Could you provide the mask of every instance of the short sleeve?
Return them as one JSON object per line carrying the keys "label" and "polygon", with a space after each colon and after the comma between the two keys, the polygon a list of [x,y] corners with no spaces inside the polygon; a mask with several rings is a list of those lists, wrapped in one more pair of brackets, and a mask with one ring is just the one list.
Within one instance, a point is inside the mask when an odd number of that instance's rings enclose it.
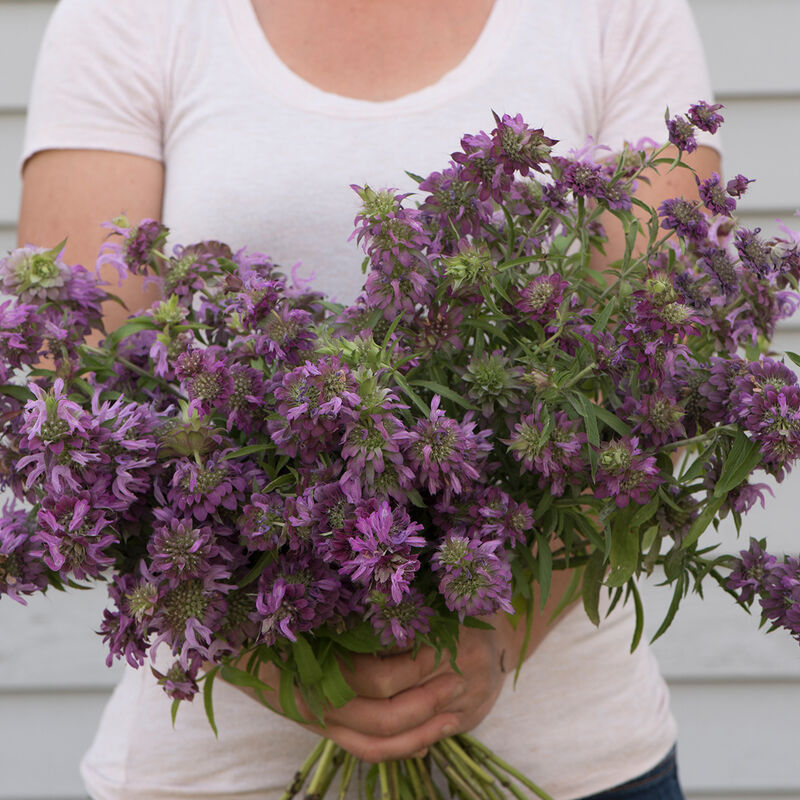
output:
{"label": "short sleeve", "polygon": [[[665,112],[668,107],[671,116],[686,112],[691,104],[704,100],[712,102],[712,90],[704,52],[693,16],[686,0],[601,0],[601,51],[603,74],[603,93],[598,141],[617,149],[625,142],[648,137],[660,143],[666,142]],[[720,149],[717,137],[698,131],[698,143]]]}
{"label": "short sleeve", "polygon": [[[38,57],[28,112],[21,164],[38,151],[49,149],[98,149],[125,152],[161,160],[165,79],[162,53],[168,2],[147,0],[60,0],[49,20]],[[156,13],[159,5],[163,8],[160,17]]]}

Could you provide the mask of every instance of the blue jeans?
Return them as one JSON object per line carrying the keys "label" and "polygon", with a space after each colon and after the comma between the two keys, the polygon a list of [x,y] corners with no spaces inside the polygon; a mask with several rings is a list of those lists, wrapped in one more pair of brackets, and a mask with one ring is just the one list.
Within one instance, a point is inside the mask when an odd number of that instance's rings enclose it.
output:
{"label": "blue jeans", "polygon": [[583,799],[585,800],[685,800],[684,795],[680,787],[678,779],[675,749],[673,749],[666,758],[650,771],[630,781],[609,790]]}

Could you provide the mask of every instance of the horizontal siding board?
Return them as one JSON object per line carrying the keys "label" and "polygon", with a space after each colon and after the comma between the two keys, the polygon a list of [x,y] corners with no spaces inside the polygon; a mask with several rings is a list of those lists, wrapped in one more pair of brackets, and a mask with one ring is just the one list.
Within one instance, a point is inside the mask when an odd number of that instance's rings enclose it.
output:
{"label": "horizontal siding board", "polygon": [[21,153],[24,130],[24,116],[21,112],[11,114],[0,114],[0,226],[6,227],[17,222],[21,185],[19,174],[19,160]]}
{"label": "horizontal siding board", "polygon": [[[78,768],[80,759],[92,741],[99,719],[108,696],[107,692],[88,691],[52,695],[30,694],[0,695],[0,718],[3,722],[3,742],[0,748],[0,799],[32,800],[37,797],[52,800],[86,797]],[[5,737],[12,737],[20,746],[11,746]]]}
{"label": "horizontal siding board", "polygon": [[46,23],[55,5],[51,2],[32,2],[26,0],[22,2],[0,2],[0,29],[3,33],[3,46],[0,50],[0,109],[22,110],[27,104],[37,55]]}
{"label": "horizontal siding board", "polygon": [[782,94],[800,94],[800,50],[796,44],[797,32],[800,28],[800,3],[793,0],[690,0],[707,56],[713,85],[717,94],[739,95]]}
{"label": "horizontal siding board", "polygon": [[746,793],[761,798],[769,797],[771,793],[800,794],[800,776],[797,769],[796,711],[800,706],[800,682],[793,684],[746,684],[731,682],[723,685],[674,685],[670,687],[672,706],[679,725],[679,758],[682,781],[688,792],[723,793]]}

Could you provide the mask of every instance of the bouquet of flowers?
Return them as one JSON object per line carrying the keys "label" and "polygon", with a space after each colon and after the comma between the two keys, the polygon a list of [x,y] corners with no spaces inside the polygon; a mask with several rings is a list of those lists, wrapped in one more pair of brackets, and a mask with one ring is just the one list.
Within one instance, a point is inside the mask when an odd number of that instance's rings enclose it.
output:
{"label": "bouquet of flowers", "polygon": [[[99,627],[110,654],[140,668],[160,646],[172,653],[172,666],[155,674],[174,706],[201,691],[213,727],[212,687],[216,676],[265,696],[275,690],[283,714],[298,721],[323,721],[327,705],[342,706],[354,696],[341,671],[353,654],[428,646],[455,663],[460,626],[486,627],[489,616],[504,612],[529,632],[536,605],[548,601],[553,570],[573,570],[561,610],[579,599],[597,624],[601,591],[636,607],[635,648],[644,625],[636,578],[660,568],[674,598],[657,636],[667,629],[686,593],[710,577],[746,606],[759,596],[764,620],[800,638],[800,561],[779,562],[757,541],[737,558],[707,546],[702,533],[728,513],[737,521],[755,502],[764,502],[766,485],[749,481],[759,469],[781,480],[800,453],[800,387],[792,370],[767,352],[776,321],[796,310],[800,235],[769,240],[737,225],[731,214],[749,179],[697,181],[704,206],[681,197],[651,209],[632,195],[654,167],[689,168],[649,140],[614,155],[592,144],[567,156],[553,154],[555,141],[517,117],[495,115],[494,130],[464,137],[446,169],[418,178],[418,201],[393,190],[354,187],[363,202],[353,235],[364,248],[366,283],[357,301],[343,308],[283,273],[265,256],[210,241],[166,250],[167,231],[159,222],[117,220],[98,260],[158,281],[164,298],[92,347],[86,337],[102,328],[100,303],[112,297],[94,273],[62,262],[60,251],[27,246],[10,254],[0,265],[1,288],[12,297],[0,305],[0,360],[3,481],[23,505],[7,505],[0,526],[0,592],[22,602],[27,594],[106,580],[111,603]],[[442,797],[431,775],[440,769],[452,797],[486,799],[544,792],[472,737],[460,735],[437,742],[425,757],[372,766],[363,780],[383,798]],[[322,739],[284,796],[324,797],[338,770],[343,798],[358,759]],[[682,154],[695,148],[695,128],[715,132],[722,120],[718,106],[700,102],[685,115],[667,119],[670,140]],[[593,254],[603,252],[605,222],[625,229],[625,255],[601,271]],[[271,663],[281,677],[275,688],[263,681],[262,665]]]}

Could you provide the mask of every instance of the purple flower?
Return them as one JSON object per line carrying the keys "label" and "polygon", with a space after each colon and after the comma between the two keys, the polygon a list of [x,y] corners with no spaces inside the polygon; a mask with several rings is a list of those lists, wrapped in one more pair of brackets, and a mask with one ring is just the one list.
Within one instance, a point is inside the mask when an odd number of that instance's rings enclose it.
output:
{"label": "purple flower", "polygon": [[34,543],[31,536],[33,528],[26,512],[22,510],[18,510],[6,503],[0,522],[0,596],[5,595],[24,605],[26,601],[22,595],[28,595],[45,589],[48,582],[43,567],[39,549]]}
{"label": "purple flower", "polygon": [[233,450],[229,449],[210,454],[202,463],[184,457],[176,461],[172,479],[167,494],[167,504],[179,512],[189,511],[198,521],[203,522],[219,508],[223,508],[232,511],[236,509],[243,499],[243,491],[247,483],[241,462],[225,459],[225,455]]}
{"label": "purple flower", "polygon": [[217,359],[218,351],[215,347],[202,350],[189,350],[178,357],[175,372],[189,398],[196,401],[195,405],[201,414],[208,414],[213,409],[223,407],[233,392],[234,384],[226,358]]}
{"label": "purple flower", "polygon": [[728,181],[726,185],[726,191],[731,197],[739,198],[743,196],[747,190],[748,185],[754,182],[754,179],[748,179],[744,176],[739,174]]}
{"label": "purple flower", "polygon": [[713,214],[717,214],[729,217],[736,208],[736,202],[727,190],[721,186],[721,177],[716,173],[712,173],[711,177],[701,182],[699,178],[695,175],[695,180],[697,184],[700,197],[707,209]]}
{"label": "purple flower", "polygon": [[285,523],[285,499],[277,493],[252,493],[249,503],[245,505],[238,520],[238,529],[241,542],[248,551],[257,551],[272,550],[276,548],[283,538],[283,531]]}
{"label": "purple flower", "polygon": [[697,265],[711,276],[718,288],[728,297],[738,290],[740,282],[738,270],[725,249],[711,246],[699,249],[701,256],[698,260]]}
{"label": "purple flower", "polygon": [[112,526],[114,521],[113,517],[106,517],[106,510],[93,508],[92,499],[87,491],[77,496],[56,498],[47,496],[38,514],[38,527],[32,539],[47,546],[42,558],[48,567],[65,577],[74,576],[80,580],[89,577],[96,577],[115,560],[106,551],[107,547],[118,542],[118,535]]}
{"label": "purple flower", "polygon": [[697,242],[703,241],[709,232],[708,221],[697,203],[681,198],[666,199],[659,207],[658,212],[661,219],[661,227],[666,230],[674,230],[678,236]]}
{"label": "purple flower", "polygon": [[221,643],[215,641],[215,632],[220,625],[226,610],[226,594],[234,588],[220,581],[216,571],[211,571],[202,578],[194,578],[162,584],[156,601],[150,626],[151,630],[157,634],[151,645],[154,650],[162,641],[169,645],[173,654],[178,656],[182,666],[186,668],[198,657],[204,660],[212,660]]}
{"label": "purple flower", "polygon": [[695,135],[695,126],[686,118],[682,116],[676,116],[666,121],[669,141],[682,152],[690,153],[697,149],[698,144]]}
{"label": "purple flower", "polygon": [[749,603],[755,595],[760,594],[763,590],[765,582],[773,567],[777,565],[777,559],[763,549],[763,543],[751,538],[749,550],[740,551],[740,558],[736,560],[736,565],[727,580],[727,587],[739,594],[738,601],[743,604]]}
{"label": "purple flower", "polygon": [[515,303],[516,308],[524,314],[526,319],[542,324],[546,324],[552,322],[556,311],[563,301],[564,290],[570,285],[557,273],[553,274],[537,276],[520,290],[520,299]]}
{"label": "purple flower", "polygon": [[542,172],[541,164],[547,161],[552,147],[558,141],[545,136],[542,129],[532,129],[524,121],[520,113],[513,117],[505,113],[501,119],[495,112],[494,116],[497,126],[492,132],[492,151],[503,171],[510,175],[517,172],[524,176],[531,170]]}
{"label": "purple flower", "polygon": [[117,268],[121,282],[128,273],[143,273],[150,269],[157,270],[159,259],[158,253],[165,245],[169,230],[158,221],[148,218],[142,219],[138,225],[131,225],[127,218],[121,217],[103,225],[123,238],[123,242],[107,241],[103,244],[98,262],[98,268],[105,263],[111,264]]}
{"label": "purple flower", "polygon": [[767,276],[775,270],[771,247],[758,235],[762,229],[758,228],[751,230],[742,228],[736,231],[735,242],[742,264],[762,278]]}
{"label": "purple flower", "polygon": [[639,447],[638,437],[625,438],[607,443],[601,448],[598,461],[598,468],[595,480],[595,497],[602,498],[613,497],[618,507],[625,508],[631,500],[640,505],[646,504],[651,498],[653,493],[662,482],[659,476],[659,470],[654,456],[644,456]]}
{"label": "purple flower", "polygon": [[163,674],[151,667],[152,671],[158,682],[169,698],[180,700],[192,700],[199,690],[197,679],[202,661],[199,657],[193,657],[187,666],[182,665],[180,661],[175,661],[167,671]]}
{"label": "purple flower", "polygon": [[483,493],[479,493],[469,511],[471,517],[475,522],[477,529],[475,536],[481,539],[499,539],[505,544],[523,543],[527,540],[526,533],[534,528],[534,518],[531,510],[526,502],[519,503],[498,487],[491,487]]}
{"label": "purple flower", "polygon": [[538,403],[531,414],[525,415],[515,424],[510,439],[501,441],[508,445],[510,453],[523,467],[539,476],[538,486],[557,496],[562,496],[567,484],[586,467],[580,451],[587,440],[586,433],[578,432],[579,422],[570,420],[564,411],[551,412],[544,403]]}
{"label": "purple flower", "polygon": [[701,130],[713,134],[717,131],[720,126],[724,121],[724,117],[716,112],[725,106],[718,104],[710,104],[705,101],[699,101],[698,103],[690,106],[687,116],[691,123]]}
{"label": "purple flower", "polygon": [[[140,583],[130,573],[114,574],[108,588],[108,593],[114,605],[114,610],[105,609],[99,632],[110,650],[106,660],[107,666],[111,666],[115,658],[124,659],[134,668],[142,666],[148,649],[147,636],[147,624],[154,610],[159,590],[156,585],[148,582]],[[143,610],[149,605],[149,613]]]}
{"label": "purple flower", "polygon": [[350,576],[352,580],[389,592],[394,603],[399,603],[410,590],[410,583],[421,564],[411,548],[423,548],[427,542],[424,537],[416,535],[424,529],[420,523],[412,523],[406,511],[402,508],[392,509],[389,503],[384,500],[377,510],[368,514],[358,515],[355,525],[356,530],[349,540],[353,558],[343,562],[340,574]]}
{"label": "purple flower", "polygon": [[56,301],[62,299],[64,286],[68,283],[71,269],[61,258],[64,243],[50,250],[30,245],[16,249],[0,261],[0,288],[6,294],[15,295],[23,302],[37,302]]}
{"label": "purple flower", "polygon": [[478,479],[486,454],[492,449],[488,441],[489,429],[474,433],[475,424],[472,412],[468,412],[460,423],[447,417],[446,412],[440,408],[440,396],[434,395],[428,420],[420,420],[411,431],[401,434],[405,453],[419,483],[432,494],[443,492],[445,497],[463,492],[467,484]]}
{"label": "purple flower", "polygon": [[43,329],[41,323],[41,317],[37,315],[38,306],[30,304],[22,304],[10,299],[0,304],[0,380],[7,381],[12,371],[34,364],[39,360],[43,342]]}
{"label": "purple flower", "polygon": [[61,377],[54,381],[52,392],[46,392],[35,383],[29,383],[28,387],[36,399],[27,401],[25,408],[25,422],[21,432],[26,433],[29,441],[37,437],[47,443],[57,441],[73,434],[85,434],[85,429],[82,423],[83,411],[78,404],[70,400],[64,392],[65,383]]}
{"label": "purple flower", "polygon": [[201,577],[210,571],[211,561],[221,553],[220,548],[216,545],[215,536],[211,526],[197,527],[191,518],[179,518],[168,512],[163,515],[156,512],[156,517],[166,523],[154,528],[152,537],[147,544],[147,549],[152,559],[151,568],[155,573],[180,580],[195,577]]}
{"label": "purple flower", "polygon": [[261,638],[267,645],[274,645],[281,637],[295,642],[298,634],[310,631],[325,623],[335,613],[339,592],[340,580],[334,571],[320,560],[306,552],[282,558],[279,563],[269,564],[259,578],[256,606],[261,624]]}
{"label": "purple flower", "polygon": [[458,612],[460,621],[466,616],[490,615],[500,610],[513,614],[511,603],[511,570],[504,556],[502,544],[499,540],[481,541],[464,536],[448,535],[434,554],[431,564],[433,570],[442,572],[438,588],[449,610]]}
{"label": "purple flower", "polygon": [[386,647],[407,648],[418,635],[423,636],[431,630],[429,620],[433,615],[433,610],[426,606],[423,594],[412,588],[410,594],[405,595],[400,602],[394,602],[390,596],[379,590],[373,591],[369,594],[366,615],[370,620],[375,631],[380,637],[380,643]]}
{"label": "purple flower", "polygon": [[683,422],[684,411],[675,398],[663,391],[657,391],[652,394],[645,394],[638,400],[628,397],[623,405],[623,410],[633,425],[633,433],[638,435],[650,446],[657,448],[685,436],[686,432]]}

